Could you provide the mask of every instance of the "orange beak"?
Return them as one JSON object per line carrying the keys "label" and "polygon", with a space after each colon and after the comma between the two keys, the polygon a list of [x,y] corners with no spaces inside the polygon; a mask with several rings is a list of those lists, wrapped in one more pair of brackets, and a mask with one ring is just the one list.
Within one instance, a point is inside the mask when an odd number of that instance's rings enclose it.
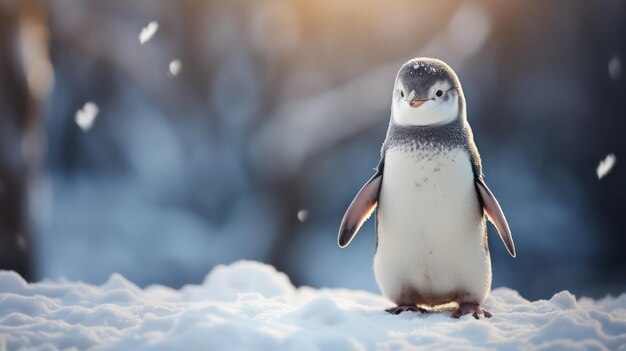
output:
{"label": "orange beak", "polygon": [[411,107],[416,108],[420,106],[427,101],[431,99],[414,99],[410,101],[409,104]]}

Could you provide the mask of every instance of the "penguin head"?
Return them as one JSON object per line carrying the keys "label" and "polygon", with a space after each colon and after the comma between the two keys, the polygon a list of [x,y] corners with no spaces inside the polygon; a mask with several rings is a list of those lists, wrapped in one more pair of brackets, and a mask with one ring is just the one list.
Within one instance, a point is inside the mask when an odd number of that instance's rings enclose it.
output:
{"label": "penguin head", "polygon": [[395,83],[392,102],[392,118],[396,124],[415,126],[428,126],[446,124],[454,121],[459,118],[465,118],[465,101],[460,83],[455,73],[447,64],[440,60],[429,58],[417,58],[407,61],[398,72]]}

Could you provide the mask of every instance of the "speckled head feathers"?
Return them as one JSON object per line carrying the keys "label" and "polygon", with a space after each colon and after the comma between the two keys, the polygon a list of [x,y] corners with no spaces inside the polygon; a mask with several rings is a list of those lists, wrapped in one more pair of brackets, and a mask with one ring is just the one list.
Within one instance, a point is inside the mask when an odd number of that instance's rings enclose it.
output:
{"label": "speckled head feathers", "polygon": [[392,115],[396,123],[403,125],[414,125],[423,126],[449,123],[458,118],[465,118],[465,101],[461,85],[455,72],[443,61],[431,58],[414,58],[405,63],[398,72],[394,88],[392,104]]}

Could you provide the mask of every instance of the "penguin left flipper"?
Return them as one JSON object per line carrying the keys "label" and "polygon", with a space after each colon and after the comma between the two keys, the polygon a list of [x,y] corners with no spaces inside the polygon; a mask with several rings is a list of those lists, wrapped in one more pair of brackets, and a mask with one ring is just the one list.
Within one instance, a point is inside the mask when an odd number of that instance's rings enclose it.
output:
{"label": "penguin left flipper", "polygon": [[478,178],[476,180],[476,185],[481,198],[484,210],[491,222],[495,225],[500,236],[508,251],[512,257],[516,257],[516,251],[509,226],[502,210],[497,200],[482,179]]}
{"label": "penguin left flipper", "polygon": [[382,180],[383,173],[384,159],[381,159],[374,175],[360,190],[349,206],[343,218],[339,229],[338,238],[338,245],[342,248],[346,247],[351,241],[357,233],[364,222],[369,218],[371,214],[377,207]]}

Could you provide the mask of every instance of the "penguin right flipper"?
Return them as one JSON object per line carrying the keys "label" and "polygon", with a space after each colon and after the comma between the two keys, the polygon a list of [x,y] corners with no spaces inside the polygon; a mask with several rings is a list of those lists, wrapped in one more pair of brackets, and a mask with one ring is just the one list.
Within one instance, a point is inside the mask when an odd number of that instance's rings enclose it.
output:
{"label": "penguin right flipper", "polygon": [[381,159],[374,175],[360,190],[349,206],[342,220],[339,231],[338,238],[338,245],[342,248],[346,247],[351,241],[357,233],[364,222],[369,218],[371,214],[377,207],[382,180],[384,164],[384,158]]}

